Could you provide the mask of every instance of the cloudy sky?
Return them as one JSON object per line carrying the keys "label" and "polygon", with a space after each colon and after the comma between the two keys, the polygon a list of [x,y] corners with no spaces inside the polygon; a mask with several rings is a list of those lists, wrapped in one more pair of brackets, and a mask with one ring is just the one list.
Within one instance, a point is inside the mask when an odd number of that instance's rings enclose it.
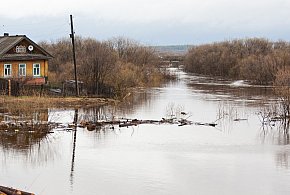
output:
{"label": "cloudy sky", "polygon": [[14,0],[1,2],[0,13],[0,34],[7,32],[12,35],[17,34],[25,34],[32,39],[36,41],[54,41],[69,36],[70,28],[69,15],[73,14],[76,35],[84,37],[90,37],[100,40],[106,40],[113,37],[122,36],[134,39],[142,43],[149,45],[201,44],[238,38],[260,37],[267,38],[271,40],[283,40],[290,41],[290,0],[44,0]]}

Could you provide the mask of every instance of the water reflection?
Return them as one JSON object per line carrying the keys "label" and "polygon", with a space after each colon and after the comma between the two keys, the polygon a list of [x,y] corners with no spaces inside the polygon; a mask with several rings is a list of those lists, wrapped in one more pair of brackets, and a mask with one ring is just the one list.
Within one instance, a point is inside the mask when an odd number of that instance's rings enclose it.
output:
{"label": "water reflection", "polygon": [[120,116],[125,116],[129,114],[129,115],[135,112],[140,109],[142,109],[146,107],[148,109],[153,109],[154,101],[156,101],[156,99],[161,92],[162,91],[158,88],[153,88],[149,89],[143,88],[145,89],[140,88],[132,92],[132,95],[127,98],[123,103],[118,105],[114,110],[117,115]]}
{"label": "water reflection", "polygon": [[285,121],[283,120],[281,121],[275,121],[268,124],[262,123],[260,135],[260,138],[263,144],[269,142],[273,144],[280,145],[288,145],[290,144],[289,133],[289,120]]}
{"label": "water reflection", "polygon": [[70,179],[71,185],[73,188],[74,180],[74,172],[75,162],[76,146],[77,133],[78,117],[78,109],[75,109],[74,119],[73,124],[74,122],[73,135],[73,148],[72,155],[71,166]]}
{"label": "water reflection", "polygon": [[53,127],[49,124],[48,119],[49,112],[48,109],[37,108],[32,106],[23,104],[18,104],[17,102],[12,104],[10,103],[7,104],[3,103],[0,110],[0,149],[1,153],[10,158],[3,158],[3,162],[11,158],[23,158],[27,163],[34,164],[41,164],[45,162],[53,160],[57,153],[52,143],[54,142],[54,135],[51,134],[51,130]]}
{"label": "water reflection", "polygon": [[34,165],[39,165],[53,160],[58,154],[58,153],[55,147],[52,143],[54,143],[53,137],[44,133],[22,133],[7,132],[1,133],[0,144],[0,153],[6,157],[1,160],[5,161],[11,158],[16,159],[20,158],[25,162]]}
{"label": "water reflection", "polygon": [[277,100],[273,92],[273,88],[269,86],[264,86],[244,84],[244,81],[233,81],[217,79],[212,78],[208,77],[192,76],[187,79],[187,84],[191,89],[195,91],[195,93],[200,93],[208,95],[203,97],[206,98],[204,99],[217,101],[223,100],[240,102],[239,101],[243,103],[247,102],[247,105],[257,105],[261,101],[265,100],[268,102],[271,100]]}
{"label": "water reflection", "polygon": [[33,145],[39,145],[43,140],[47,140],[47,135],[51,129],[48,123],[48,109],[41,109],[37,110],[33,109],[31,110],[27,109],[23,110],[20,108],[14,109],[10,108],[8,109],[3,109],[0,115],[0,145],[4,151],[11,149],[22,151],[22,152],[29,151]]}
{"label": "water reflection", "polygon": [[290,150],[288,149],[289,150],[284,150],[277,152],[275,158],[277,166],[282,168],[289,169],[290,167]]}

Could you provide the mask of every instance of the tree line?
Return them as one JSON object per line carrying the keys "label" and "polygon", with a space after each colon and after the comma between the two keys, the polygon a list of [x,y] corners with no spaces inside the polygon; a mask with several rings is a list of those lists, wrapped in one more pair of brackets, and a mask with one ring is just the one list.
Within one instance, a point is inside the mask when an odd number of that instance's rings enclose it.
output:
{"label": "tree line", "polygon": [[[76,47],[76,52],[78,79],[83,82],[88,95],[102,95],[107,94],[117,96],[122,96],[126,94],[129,88],[135,87],[157,85],[165,79],[165,74],[159,67],[159,57],[153,48],[141,45],[141,44],[133,40],[121,37],[113,38],[106,41],[99,41],[89,38],[76,37],[75,43]],[[53,42],[42,42],[38,44],[54,56],[54,58],[50,60],[49,69],[49,80],[50,84],[56,87],[61,87],[61,84],[67,80],[74,79],[74,72],[72,60],[72,51],[71,40],[68,38]]]}
{"label": "tree line", "polygon": [[251,38],[247,39],[240,39],[196,46],[190,48],[185,56],[185,71],[206,75],[215,76],[219,76],[234,79],[242,79],[251,81],[256,84],[274,84],[278,73],[289,68],[290,68],[290,43],[283,41],[274,42],[261,38]]}

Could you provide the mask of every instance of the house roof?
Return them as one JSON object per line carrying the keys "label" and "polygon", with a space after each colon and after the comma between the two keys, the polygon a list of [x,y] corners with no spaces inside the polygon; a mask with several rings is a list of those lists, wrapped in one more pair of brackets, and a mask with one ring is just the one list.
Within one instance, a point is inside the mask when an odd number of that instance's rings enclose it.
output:
{"label": "house roof", "polygon": [[[48,59],[52,58],[52,55],[50,54],[34,42],[30,39],[24,35],[18,35],[14,36],[0,36],[0,60],[29,60],[34,59],[32,60],[41,59]],[[36,48],[41,51],[41,54],[32,54],[34,53],[28,54],[29,53],[23,54],[8,54],[7,52],[10,50],[22,41],[25,40],[29,42],[34,48]]]}

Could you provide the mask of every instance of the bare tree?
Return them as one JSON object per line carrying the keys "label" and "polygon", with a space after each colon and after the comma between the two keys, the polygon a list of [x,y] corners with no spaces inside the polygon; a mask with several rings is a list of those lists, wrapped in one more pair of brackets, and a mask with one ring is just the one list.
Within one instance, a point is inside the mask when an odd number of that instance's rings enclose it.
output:
{"label": "bare tree", "polygon": [[220,42],[220,43],[207,44],[193,47],[187,52],[185,59],[185,70],[191,72],[207,75],[220,76],[237,79],[245,79],[261,84],[270,84],[274,82],[277,71],[281,67],[285,68],[290,65],[290,44],[282,41],[274,42],[264,39],[252,38],[254,39],[244,39]]}

